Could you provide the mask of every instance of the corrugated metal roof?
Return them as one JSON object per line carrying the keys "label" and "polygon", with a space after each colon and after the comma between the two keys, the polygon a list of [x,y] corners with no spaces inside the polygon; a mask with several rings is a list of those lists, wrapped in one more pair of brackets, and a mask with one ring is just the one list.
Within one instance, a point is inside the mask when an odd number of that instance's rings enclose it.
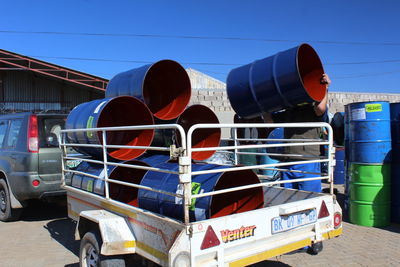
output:
{"label": "corrugated metal roof", "polygon": [[0,70],[10,71],[15,70],[27,70],[38,73],[47,77],[51,77],[55,79],[63,80],[74,84],[99,90],[104,91],[109,80],[102,78],[60,66],[36,59],[32,58],[8,51],[0,49]]}
{"label": "corrugated metal roof", "polygon": [[104,91],[96,90],[90,88],[79,86],[62,81],[64,80],[49,79],[30,71],[0,71],[0,113],[27,111],[45,111],[54,110],[67,112],[72,108],[81,103],[95,99],[104,97]]}

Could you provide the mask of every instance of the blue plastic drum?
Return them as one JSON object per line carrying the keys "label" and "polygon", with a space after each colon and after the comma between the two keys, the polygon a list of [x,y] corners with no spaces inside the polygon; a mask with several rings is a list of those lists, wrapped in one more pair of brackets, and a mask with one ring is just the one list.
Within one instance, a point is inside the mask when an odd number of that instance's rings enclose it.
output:
{"label": "blue plastic drum", "polygon": [[[276,128],[268,134],[268,139],[284,139],[284,128]],[[266,149],[268,153],[277,154],[284,154],[285,147],[271,147]],[[267,141],[267,144],[280,144],[284,143],[284,142],[277,140],[273,141]],[[282,159],[282,156],[276,155],[270,155],[269,157],[273,159],[280,160]]]}
{"label": "blue plastic drum", "polygon": [[344,144],[344,134],[345,136],[344,129],[345,125],[344,120],[344,112],[336,112],[334,115],[330,124],[331,124],[333,131],[333,137],[334,141],[337,146],[343,146]]}
{"label": "blue plastic drum", "polygon": [[334,171],[334,184],[344,184],[345,178],[345,167],[344,163],[345,155],[345,151],[344,147],[336,147],[335,157],[336,161],[336,165]]}
{"label": "blue plastic drum", "polygon": [[[282,161],[282,156],[274,155],[262,155],[264,156],[260,156],[260,163],[258,164],[271,164],[278,163],[281,159]],[[269,133],[268,138],[269,139],[283,139],[284,137],[284,129],[282,128],[275,128]],[[278,154],[283,154],[284,152],[284,147],[270,147],[272,148],[263,149],[263,153],[265,150],[267,153]],[[271,176],[271,179],[276,179],[274,178],[278,173],[278,171],[274,170],[261,170],[261,174]],[[278,141],[268,141],[265,143],[270,144],[279,144],[283,142],[276,140]]]}
{"label": "blue plastic drum", "polygon": [[[267,169],[263,169],[259,172],[263,175],[265,175],[269,176],[268,180],[275,180],[276,175],[280,172],[272,169],[274,167],[270,167]],[[267,155],[260,157],[260,164],[272,164],[279,163],[279,161],[270,157]]]}
{"label": "blue plastic drum", "polygon": [[117,74],[108,83],[106,91],[106,97],[111,97],[125,95],[133,96],[138,98],[145,102],[145,103],[156,118],[163,120],[170,120],[179,116],[185,109],[190,100],[191,92],[191,86],[189,77],[185,69],[177,62],[170,60],[162,60],[151,64],[145,65],[141,67]]}
{"label": "blue plastic drum", "polygon": [[400,163],[400,103],[393,103],[391,104],[390,105],[390,111],[391,127],[392,147],[392,162],[395,163]]}
{"label": "blue plastic drum", "polygon": [[350,169],[350,160],[349,162],[350,156],[349,158],[350,152],[350,116],[349,105],[345,105],[344,108],[345,112],[344,113],[344,137],[345,159],[345,175],[344,202],[344,208],[345,212],[347,212],[349,204],[349,191]]}
{"label": "blue plastic drum", "polygon": [[313,48],[307,44],[302,44],[298,46],[278,53],[274,55],[234,69],[228,74],[227,81],[227,94],[232,107],[237,114],[243,118],[253,118],[258,116],[265,112],[271,112],[291,107],[307,102],[321,101],[324,97],[326,93],[326,89],[325,85],[321,84],[320,80],[324,72],[321,61]]}
{"label": "blue plastic drum", "polygon": [[[82,129],[108,127],[144,125],[150,125],[154,124],[153,116],[145,104],[138,99],[130,96],[118,96],[118,97],[99,99],[84,103],[77,106],[71,111],[67,118],[65,126],[66,129]],[[150,146],[154,135],[154,129],[144,129],[146,130],[122,131],[109,131],[106,135],[106,141],[108,145]],[[69,132],[67,136],[69,143],[78,144],[102,144],[102,132],[84,131],[79,132]],[[107,153],[110,158],[116,160],[130,160],[139,156],[145,152],[145,149],[108,148]],[[102,148],[98,148],[75,146],[74,149],[80,153],[89,155],[95,158],[103,158],[103,153]]]}
{"label": "blue plastic drum", "polygon": [[[114,166],[108,165],[107,172],[109,179],[127,182],[139,185],[146,171],[144,170],[126,167]],[[72,176],[71,186],[102,196],[105,196],[105,184],[103,180],[94,178],[86,175],[74,173]],[[134,206],[138,206],[137,201],[138,189],[136,188],[109,182],[109,195],[111,199],[125,203]],[[98,164],[86,162],[85,161],[77,166],[75,170],[97,176],[103,179],[105,176],[103,164]],[[144,166],[151,166],[143,161],[133,160],[132,161],[124,162],[126,164]]]}
{"label": "blue plastic drum", "polygon": [[362,102],[358,103],[353,103],[349,105],[350,119],[350,137],[349,141],[350,149],[349,160],[353,163],[373,163],[382,164],[391,162],[391,143],[390,120],[390,108],[388,102]]}
{"label": "blue plastic drum", "polygon": [[396,223],[400,223],[400,196],[399,192],[400,188],[400,103],[390,103],[391,126],[392,148],[392,167],[391,171],[392,191],[391,197],[392,202],[391,207],[391,221]]}
{"label": "blue plastic drum", "polygon": [[[190,208],[190,221],[198,221],[252,210],[263,207],[264,203],[263,192],[262,187],[250,189],[194,199]],[[252,170],[243,170],[241,171],[225,172],[197,175],[192,177],[192,194],[196,194],[208,192],[245,185],[260,183],[257,176]],[[184,221],[183,204],[183,199],[179,197],[175,197],[143,189],[140,189],[138,194],[139,202],[139,207],[151,211],[173,218]],[[157,171],[148,171],[142,180],[141,185],[173,193],[183,193],[183,189],[180,185],[178,175],[159,172]],[[192,164],[192,171],[224,169],[229,167],[220,165],[208,164]],[[180,166],[175,162],[168,161],[157,164],[155,167],[166,170],[177,171]]]}

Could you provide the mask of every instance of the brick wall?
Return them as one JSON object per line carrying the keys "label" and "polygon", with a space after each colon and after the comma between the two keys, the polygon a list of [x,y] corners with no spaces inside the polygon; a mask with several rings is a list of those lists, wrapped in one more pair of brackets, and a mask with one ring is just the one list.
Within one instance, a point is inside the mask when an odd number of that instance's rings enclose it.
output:
{"label": "brick wall", "polygon": [[337,92],[329,93],[328,97],[329,109],[331,113],[342,112],[344,111],[344,105],[355,102],[381,101],[388,101],[392,103],[396,102],[400,102],[400,94],[395,94],[373,93],[361,93]]}
{"label": "brick wall", "polygon": [[[193,89],[192,91],[191,104],[202,104],[206,106],[211,108],[219,117],[224,119],[223,123],[232,123],[234,112],[229,102],[227,95],[226,90],[222,89]],[[344,105],[355,102],[379,101],[400,102],[400,94],[367,93],[332,92],[329,92],[328,99],[329,111],[333,114],[337,112],[344,112]],[[232,119],[228,119],[230,116]]]}

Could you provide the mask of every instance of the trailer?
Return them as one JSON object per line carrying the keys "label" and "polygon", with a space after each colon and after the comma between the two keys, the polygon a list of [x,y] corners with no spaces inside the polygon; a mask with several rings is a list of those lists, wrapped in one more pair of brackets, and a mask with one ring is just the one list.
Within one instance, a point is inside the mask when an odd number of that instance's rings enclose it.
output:
{"label": "trailer", "polygon": [[[201,266],[245,266],[309,246],[310,253],[317,254],[322,250],[322,242],[342,234],[342,211],[336,199],[333,184],[334,153],[332,129],[328,123],[273,123],[243,124],[195,124],[186,133],[180,125],[174,124],[62,130],[62,144],[63,152],[63,185],[67,192],[68,216],[77,222],[75,237],[80,243],[80,266],[127,266],[133,255],[138,255],[150,263],[168,267]],[[318,177],[298,179],[297,182],[312,180],[324,180],[329,189],[328,193],[319,193],[285,188],[280,186],[290,181],[275,179],[259,170],[272,170],[277,173],[287,171],[285,167],[294,164],[314,162],[327,163],[327,171],[318,173]],[[167,130],[178,136],[180,141],[168,146],[152,146],[147,147],[107,145],[107,133],[114,131],[133,131],[145,129],[153,129],[160,132]],[[245,138],[238,138],[237,129],[272,129],[279,128],[299,127],[319,127],[327,130],[327,138],[310,140],[269,139],[251,135]],[[309,159],[245,165],[241,164],[238,159],[242,155],[287,157],[271,149],[289,146],[308,146],[327,146],[327,155]],[[173,160],[176,168],[167,168],[163,165],[138,164],[139,161],[115,162],[108,160],[107,151],[114,148],[135,149],[144,149],[154,154],[161,154]],[[215,147],[195,147],[192,143],[192,134],[203,129],[226,129],[232,132],[232,137]],[[195,182],[199,177],[221,173],[234,174],[234,181],[246,181],[248,176],[257,176],[257,182],[241,183],[204,190],[202,184]],[[123,179],[110,171],[116,168],[124,168],[147,173],[158,173],[175,177],[151,184]],[[75,144],[67,142],[67,134],[92,131],[101,136],[102,144]],[[71,154],[71,148],[80,146],[102,148],[103,159],[95,159],[82,155]],[[214,161],[213,168],[196,168],[191,154],[203,151],[216,151],[215,156],[200,164],[208,164]],[[139,200],[126,200],[126,193],[115,197],[115,187],[131,192],[137,192]],[[208,212],[210,199],[226,200],[230,205],[212,208],[219,211]],[[76,167],[83,163],[97,164],[100,168],[98,172],[85,171]],[[262,204],[250,210],[239,209],[261,199],[254,196],[262,190]],[[235,197],[242,192],[252,192],[236,202]],[[175,180],[174,190],[165,189]],[[199,208],[200,203],[207,203],[205,211]],[[293,157],[302,155],[289,155]]]}

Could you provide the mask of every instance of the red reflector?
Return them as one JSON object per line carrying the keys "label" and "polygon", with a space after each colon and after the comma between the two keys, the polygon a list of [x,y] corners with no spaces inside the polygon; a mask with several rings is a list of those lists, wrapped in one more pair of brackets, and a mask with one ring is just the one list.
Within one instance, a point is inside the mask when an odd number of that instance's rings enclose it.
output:
{"label": "red reflector", "polygon": [[325,201],[322,201],[322,202],[319,213],[318,218],[318,219],[322,218],[327,217],[329,216],[329,212],[325,203]]}
{"label": "red reflector", "polygon": [[217,246],[221,243],[220,242],[212,227],[210,226],[208,226],[207,230],[204,237],[203,241],[201,245],[201,250],[203,250],[212,247]]}
{"label": "red reflector", "polygon": [[28,148],[29,152],[36,153],[37,153],[39,149],[38,132],[38,125],[37,116],[35,115],[31,115],[30,117],[28,129]]}
{"label": "red reflector", "polygon": [[35,187],[39,186],[40,182],[39,180],[33,180],[32,183],[33,186]]}
{"label": "red reflector", "polygon": [[342,218],[341,213],[338,212],[334,214],[334,228],[338,228],[340,226],[342,222]]}

